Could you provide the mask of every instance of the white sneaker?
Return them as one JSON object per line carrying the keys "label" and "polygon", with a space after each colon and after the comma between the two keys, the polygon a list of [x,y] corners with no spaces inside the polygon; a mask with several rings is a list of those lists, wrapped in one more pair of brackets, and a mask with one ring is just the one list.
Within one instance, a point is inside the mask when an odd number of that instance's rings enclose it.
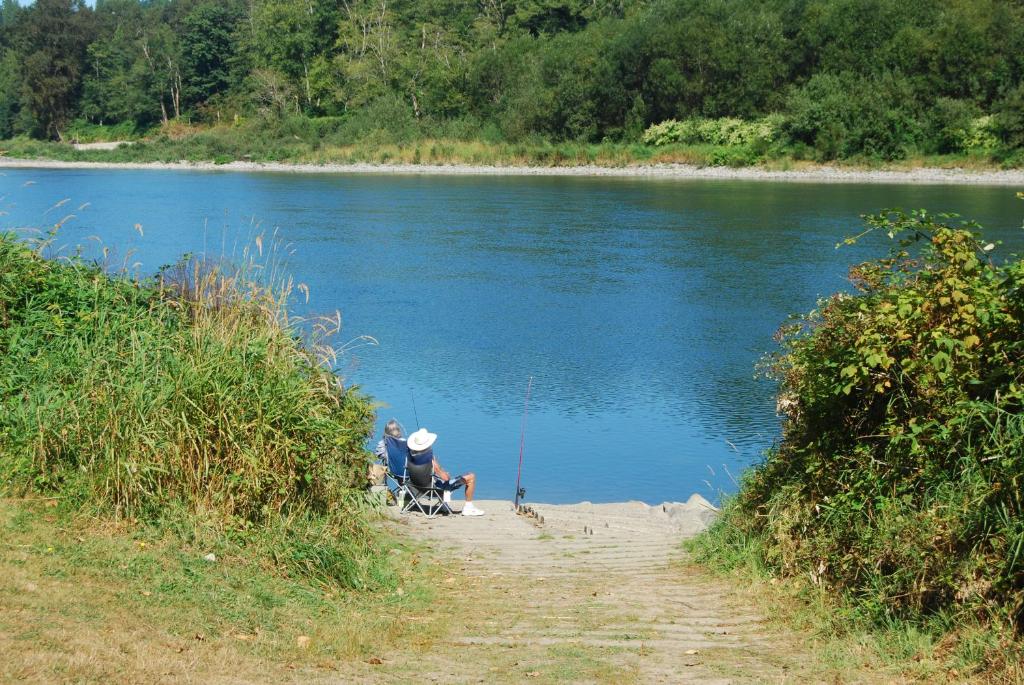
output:
{"label": "white sneaker", "polygon": [[484,515],[484,511],[478,508],[471,502],[466,502],[461,512],[461,516],[480,516]]}

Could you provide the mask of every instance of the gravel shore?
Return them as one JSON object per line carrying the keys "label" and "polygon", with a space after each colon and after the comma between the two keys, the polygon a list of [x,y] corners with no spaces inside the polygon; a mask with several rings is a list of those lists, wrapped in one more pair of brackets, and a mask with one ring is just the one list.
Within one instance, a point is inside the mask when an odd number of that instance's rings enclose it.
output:
{"label": "gravel shore", "polygon": [[0,157],[0,168],[91,169],[138,169],[283,173],[439,175],[540,176],[564,176],[679,179],[705,179],[819,183],[961,185],[1024,186],[1024,170],[973,171],[957,169],[922,168],[907,170],[859,170],[823,166],[786,171],[757,168],[702,167],[677,164],[660,164],[619,167],[581,166],[552,167],[518,166],[375,164],[307,164],[236,162],[217,164],[205,162],[146,163],[78,162],[19,159]]}

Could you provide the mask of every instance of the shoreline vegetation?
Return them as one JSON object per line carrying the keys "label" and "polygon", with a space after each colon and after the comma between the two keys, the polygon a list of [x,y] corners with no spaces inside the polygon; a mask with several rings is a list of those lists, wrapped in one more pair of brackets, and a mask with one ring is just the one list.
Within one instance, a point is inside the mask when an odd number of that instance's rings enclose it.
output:
{"label": "shoreline vegetation", "polygon": [[275,161],[179,159],[175,161],[149,160],[143,154],[136,160],[119,150],[80,150],[62,146],[55,152],[52,147],[46,151],[49,155],[19,157],[0,153],[0,169],[101,169],[211,171],[320,174],[469,175],[733,180],[820,183],[838,183],[1024,186],[1024,169],[1003,169],[982,164],[961,166],[962,160],[948,160],[948,166],[928,166],[929,160],[889,165],[822,164],[787,160],[742,167],[716,166],[674,161],[628,161],[602,157],[563,158],[543,164],[532,163],[522,155],[481,163],[478,156],[447,155],[439,161],[423,161],[415,151],[401,148],[375,155],[324,155],[313,161]]}
{"label": "shoreline vegetation", "polygon": [[[1024,10],[1013,0],[899,2],[895,0],[781,0],[768,4],[737,0],[615,0],[515,0],[471,3],[443,0],[428,2],[241,0],[107,0],[93,8],[80,0],[36,0],[29,8],[7,0],[0,6],[0,153],[6,157],[111,163],[180,163],[280,170],[381,171],[412,173],[588,174],[837,180],[854,182],[1017,183],[1024,163]],[[133,143],[113,149],[97,149],[118,141]]]}
{"label": "shoreline vegetation", "polygon": [[725,503],[720,518],[688,547],[700,563],[718,572],[733,573],[773,595],[773,585],[822,609],[812,622],[824,634],[849,635],[868,630],[893,652],[946,665],[951,680],[967,678],[990,682],[1021,682],[1024,677],[1024,415],[1024,262],[1017,254],[1004,261],[997,244],[984,241],[977,224],[919,210],[909,214],[893,211],[865,217],[866,229],[845,244],[887,235],[893,246],[889,257],[853,266],[849,277],[855,291],[820,299],[817,309],[782,327],[776,335],[781,350],[765,359],[762,369],[779,384],[777,407],[783,418],[782,440],[742,476],[739,492]]}
{"label": "shoreline vegetation", "polygon": [[[362,494],[368,460],[365,443],[373,431],[373,403],[355,387],[346,387],[331,369],[339,351],[331,347],[338,320],[297,321],[287,313],[289,297],[302,287],[282,272],[279,247],[261,238],[234,263],[186,257],[145,279],[75,256],[49,254],[60,224],[33,241],[0,232],[0,496],[24,501],[34,511],[42,502],[71,527],[113,527],[141,542],[173,551],[168,566],[194,566],[226,556],[239,562],[242,586],[282,580],[270,594],[329,593],[344,598],[394,590],[406,574],[398,566],[399,545],[372,522],[377,515]],[[31,515],[0,504],[0,523],[9,518],[14,532],[31,527]]]}
{"label": "shoreline vegetation", "polygon": [[466,141],[456,160],[463,163],[507,163],[524,152],[529,165],[557,164],[597,148],[628,163],[668,154],[673,161],[709,166],[747,166],[777,160],[879,164],[951,156],[1007,168],[1024,166],[1024,10],[1013,0],[899,2],[895,0],[780,0],[768,4],[737,0],[614,0],[510,0],[506,2],[269,0],[105,1],[92,8],[80,0],[38,0],[26,8],[7,0],[0,7],[0,140],[87,142],[149,138],[146,147],[162,161],[185,159],[295,161],[324,149],[362,155],[370,148],[419,150],[426,160],[446,162],[421,146],[426,141]]}

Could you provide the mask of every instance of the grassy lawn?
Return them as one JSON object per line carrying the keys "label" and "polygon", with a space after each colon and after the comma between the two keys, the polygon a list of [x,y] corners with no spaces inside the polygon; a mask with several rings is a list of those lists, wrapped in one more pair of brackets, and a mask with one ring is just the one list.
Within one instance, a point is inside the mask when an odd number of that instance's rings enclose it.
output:
{"label": "grassy lawn", "polygon": [[189,542],[176,533],[62,513],[53,500],[2,499],[0,509],[0,681],[143,682],[194,679],[256,681],[305,679],[341,672],[370,675],[395,650],[428,648],[447,629],[429,613],[431,572],[418,550],[396,543],[392,551],[405,575],[394,591],[386,593],[330,590],[286,576],[249,555],[245,548],[222,543],[216,550]]}

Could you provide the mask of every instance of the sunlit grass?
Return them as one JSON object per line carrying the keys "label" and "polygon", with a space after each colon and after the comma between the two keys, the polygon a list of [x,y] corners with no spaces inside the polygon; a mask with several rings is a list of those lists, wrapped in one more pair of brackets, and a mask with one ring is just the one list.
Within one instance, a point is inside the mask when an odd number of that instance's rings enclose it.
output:
{"label": "sunlit grass", "polygon": [[369,593],[341,589],[282,574],[251,548],[204,532],[201,519],[194,537],[184,537],[169,529],[152,525],[140,526],[61,511],[51,500],[0,500],[0,629],[5,637],[0,640],[0,680],[148,681],[174,674],[176,680],[196,675],[225,676],[251,681],[279,680],[293,669],[311,674],[343,664],[387,656],[397,650],[413,654],[447,629],[441,621],[408,621],[407,616],[423,616],[433,602],[429,569],[420,564],[419,550],[395,544],[391,556],[400,572],[392,589]]}

